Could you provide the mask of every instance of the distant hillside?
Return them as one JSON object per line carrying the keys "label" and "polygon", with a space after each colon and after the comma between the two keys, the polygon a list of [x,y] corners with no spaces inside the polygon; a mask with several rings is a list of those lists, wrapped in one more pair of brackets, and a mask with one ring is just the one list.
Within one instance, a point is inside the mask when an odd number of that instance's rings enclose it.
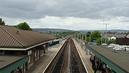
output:
{"label": "distant hillside", "polygon": [[[96,31],[105,32],[107,31],[106,30],[80,30],[80,32],[86,33],[87,32],[91,32]],[[129,30],[121,30],[117,29],[119,30],[115,29],[111,29],[113,30],[107,30],[108,31],[113,32],[129,32]]]}
{"label": "distant hillside", "polygon": [[42,32],[49,32],[47,33],[52,32],[68,32],[73,30],[62,29],[50,28],[33,28],[33,31]]}
{"label": "distant hillside", "polygon": [[[68,32],[73,31],[75,30],[62,29],[57,29],[59,28],[55,29],[57,28],[33,28],[33,31],[44,32],[48,32],[46,33],[53,32]],[[106,30],[78,30],[78,31],[83,33],[96,31],[105,32],[106,32]],[[129,30],[125,30],[117,29],[111,29],[113,30],[109,30],[107,31],[113,32],[129,32]]]}

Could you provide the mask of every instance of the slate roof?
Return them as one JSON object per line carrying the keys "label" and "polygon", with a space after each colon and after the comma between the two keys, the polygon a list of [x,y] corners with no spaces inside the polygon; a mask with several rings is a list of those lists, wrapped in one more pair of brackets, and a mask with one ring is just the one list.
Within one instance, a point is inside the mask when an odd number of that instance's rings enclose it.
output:
{"label": "slate roof", "polygon": [[8,65],[9,65],[25,57],[23,56],[0,56],[0,69],[1,69],[7,66]]}
{"label": "slate roof", "polygon": [[0,26],[0,48],[26,48],[34,45],[39,44],[43,42],[48,41],[54,39],[55,39],[55,37],[49,34],[45,33],[34,32],[32,31],[21,30],[14,27],[4,26]]}
{"label": "slate roof", "polygon": [[121,68],[128,72],[129,72],[129,53],[121,52],[117,52],[116,54],[112,48],[112,50],[108,48],[103,47],[94,45],[90,45],[90,47],[91,47],[96,51],[108,59],[112,62],[117,65]]}

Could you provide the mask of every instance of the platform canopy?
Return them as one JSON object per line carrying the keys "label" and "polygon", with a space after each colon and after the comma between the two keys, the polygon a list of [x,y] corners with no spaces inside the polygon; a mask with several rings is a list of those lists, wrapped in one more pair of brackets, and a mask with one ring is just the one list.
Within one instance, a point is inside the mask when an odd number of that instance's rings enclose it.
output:
{"label": "platform canopy", "polygon": [[129,54],[127,52],[123,51],[114,51],[113,49],[101,46],[93,45],[87,45],[87,49],[91,50],[95,55],[95,56],[105,63],[112,69],[117,73],[128,73],[129,71]]}
{"label": "platform canopy", "polygon": [[26,62],[27,64],[28,57],[26,56],[0,56],[0,73],[11,73],[12,71],[18,69],[16,68],[20,68],[24,66],[25,66]]}
{"label": "platform canopy", "polygon": [[35,32],[33,31],[21,30],[14,27],[6,26],[0,26],[0,48],[25,48],[29,47],[42,43],[50,40],[55,39],[55,37],[49,34],[45,33]]}

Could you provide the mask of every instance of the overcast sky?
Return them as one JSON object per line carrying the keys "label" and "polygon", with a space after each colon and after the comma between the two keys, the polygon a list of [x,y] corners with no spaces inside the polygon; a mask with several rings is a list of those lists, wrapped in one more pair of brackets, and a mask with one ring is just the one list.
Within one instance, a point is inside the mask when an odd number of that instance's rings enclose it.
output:
{"label": "overcast sky", "polygon": [[7,25],[15,25],[21,22],[25,21],[33,28],[61,28],[65,29],[82,30],[91,30],[95,29],[96,30],[100,30],[105,29],[105,25],[103,25],[103,21],[104,19],[104,24],[109,24],[108,27],[108,29],[124,29],[129,30],[129,0],[1,0],[0,3],[0,17],[5,21]]}

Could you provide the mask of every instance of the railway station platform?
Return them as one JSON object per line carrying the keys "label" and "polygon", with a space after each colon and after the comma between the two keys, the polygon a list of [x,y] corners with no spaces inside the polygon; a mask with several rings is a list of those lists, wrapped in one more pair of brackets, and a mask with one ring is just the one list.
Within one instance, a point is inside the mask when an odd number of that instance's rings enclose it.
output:
{"label": "railway station platform", "polygon": [[99,59],[97,60],[101,62],[99,63],[104,63],[105,64],[107,69],[111,69],[109,70],[112,71],[114,73],[129,73],[129,53],[125,51],[117,51],[112,49],[105,46],[96,45],[90,44],[86,45],[87,47],[87,49],[88,47],[90,51],[95,55],[96,59],[95,60]]}
{"label": "railway station platform", "polygon": [[84,45],[83,47],[82,41],[78,41],[74,39],[73,40],[74,42],[78,52],[82,61],[84,66],[87,71],[87,73],[94,73],[94,70],[92,69],[92,65],[90,61],[90,55],[86,54],[85,47]]}
{"label": "railway station platform", "polygon": [[29,71],[25,72],[28,73],[44,73],[44,71],[45,71],[47,67],[51,62],[59,51],[60,49],[63,45],[66,40],[64,40],[62,41],[58,44],[48,48],[49,49],[45,52],[47,53],[43,55],[40,59],[40,60],[35,63],[33,67],[31,67]]}

